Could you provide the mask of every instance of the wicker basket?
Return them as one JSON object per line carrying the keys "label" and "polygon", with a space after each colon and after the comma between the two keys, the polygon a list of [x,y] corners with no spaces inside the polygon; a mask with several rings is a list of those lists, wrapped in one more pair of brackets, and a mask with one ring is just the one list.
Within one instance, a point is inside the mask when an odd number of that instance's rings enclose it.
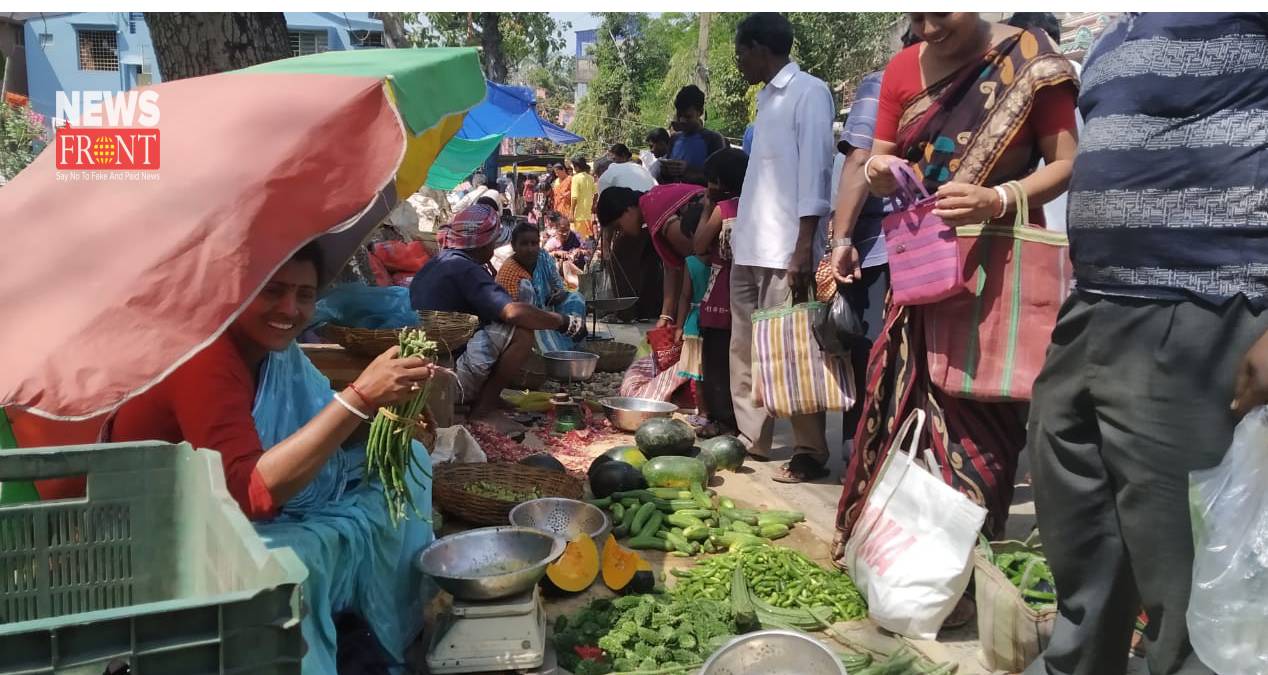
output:
{"label": "wicker basket", "polygon": [[399,345],[399,334],[401,329],[366,329],[341,326],[333,324],[325,324],[318,331],[322,336],[343,347],[349,352],[370,358],[375,358],[391,347]]}
{"label": "wicker basket", "polygon": [[583,494],[583,486],[580,480],[567,474],[514,463],[479,463],[475,464],[441,464],[433,467],[433,502],[446,513],[472,525],[505,525],[509,523],[509,512],[519,501],[503,501],[469,493],[463,488],[471,482],[488,481],[515,491],[527,493],[536,488],[542,497],[561,497],[579,500]]}
{"label": "wicker basket", "polygon": [[478,327],[478,317],[465,313],[425,310],[419,312],[420,324],[427,334],[428,338],[441,344],[447,351],[452,352],[464,346],[474,334]]}
{"label": "wicker basket", "polygon": [[[321,335],[351,352],[366,357],[375,358],[391,347],[399,344],[399,334],[403,329],[368,329],[326,324],[318,330]],[[473,335],[478,325],[478,318],[472,315],[453,312],[419,311],[420,324],[430,339],[438,343],[443,351],[451,353],[465,345]]]}
{"label": "wicker basket", "polygon": [[580,350],[600,356],[595,369],[602,372],[624,372],[634,361],[637,350],[637,345],[613,341],[591,341],[584,343]]}

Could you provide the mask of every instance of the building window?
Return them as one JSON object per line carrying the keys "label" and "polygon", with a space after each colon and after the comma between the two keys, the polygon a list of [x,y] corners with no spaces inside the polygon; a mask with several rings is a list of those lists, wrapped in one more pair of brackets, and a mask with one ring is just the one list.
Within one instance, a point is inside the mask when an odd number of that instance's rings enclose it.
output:
{"label": "building window", "polygon": [[299,56],[319,53],[329,51],[327,31],[304,31],[296,30],[289,32],[291,52],[293,56]]}
{"label": "building window", "polygon": [[46,49],[54,45],[54,38],[52,33],[38,33],[38,44],[42,49]]}
{"label": "building window", "polygon": [[351,31],[352,40],[354,45],[358,47],[365,47],[369,48],[376,47],[380,48],[384,46],[384,40],[382,31]]}
{"label": "building window", "polygon": [[77,30],[77,35],[79,62],[79,69],[87,71],[119,71],[119,64],[116,32],[112,30]]}

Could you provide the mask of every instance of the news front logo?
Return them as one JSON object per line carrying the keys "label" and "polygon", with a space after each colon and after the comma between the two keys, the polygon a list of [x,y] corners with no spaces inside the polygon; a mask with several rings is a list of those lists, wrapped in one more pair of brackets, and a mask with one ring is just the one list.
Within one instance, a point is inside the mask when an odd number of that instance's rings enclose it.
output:
{"label": "news front logo", "polygon": [[157,180],[160,167],[159,94],[155,90],[121,92],[91,91],[58,92],[56,100],[55,139],[56,166],[59,180]]}

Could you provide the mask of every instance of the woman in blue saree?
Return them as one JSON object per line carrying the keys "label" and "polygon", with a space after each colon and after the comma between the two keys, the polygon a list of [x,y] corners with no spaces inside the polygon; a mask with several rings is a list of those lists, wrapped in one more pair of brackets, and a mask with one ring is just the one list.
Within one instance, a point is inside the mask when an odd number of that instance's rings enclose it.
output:
{"label": "woman in blue saree", "polygon": [[[404,667],[405,650],[422,628],[423,582],[412,561],[434,538],[430,523],[431,479],[410,480],[411,493],[421,513],[392,524],[380,486],[364,476],[366,422],[379,407],[411,398],[434,373],[434,367],[422,358],[397,359],[395,346],[380,356],[346,389],[336,393],[294,341],[314,312],[321,266],[319,250],[310,244],[285,263],[221,336],[148,391],[124,405],[113,420],[110,435],[116,441],[158,439],[216,450],[222,455],[228,489],[270,547],[290,546],[309,569],[303,589],[306,611],[301,627],[307,648],[303,661],[303,673],[337,673],[335,615],[351,611],[363,617],[397,671]],[[427,450],[415,441],[414,454],[431,475]]]}
{"label": "woman in blue saree", "polygon": [[[579,293],[568,291],[553,257],[541,248],[541,231],[534,225],[523,223],[513,229],[511,239],[513,254],[499,269],[496,280],[510,295],[522,302],[529,302],[539,308],[569,316],[585,316],[585,301]],[[558,331],[538,329],[535,333],[538,348],[543,353],[572,350],[576,348],[575,340]]]}

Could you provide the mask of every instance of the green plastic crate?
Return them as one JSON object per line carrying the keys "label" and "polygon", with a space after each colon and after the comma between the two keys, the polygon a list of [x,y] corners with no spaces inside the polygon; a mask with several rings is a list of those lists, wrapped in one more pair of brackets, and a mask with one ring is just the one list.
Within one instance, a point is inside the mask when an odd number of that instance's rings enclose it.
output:
{"label": "green plastic crate", "polygon": [[219,453],[182,444],[149,442],[10,450],[0,454],[0,482],[86,475],[87,491],[85,498],[0,506],[0,673],[100,675],[113,660],[127,662],[133,675],[299,673],[304,647],[300,629],[301,606],[300,589],[308,571],[290,548],[268,549],[227,492]]}

